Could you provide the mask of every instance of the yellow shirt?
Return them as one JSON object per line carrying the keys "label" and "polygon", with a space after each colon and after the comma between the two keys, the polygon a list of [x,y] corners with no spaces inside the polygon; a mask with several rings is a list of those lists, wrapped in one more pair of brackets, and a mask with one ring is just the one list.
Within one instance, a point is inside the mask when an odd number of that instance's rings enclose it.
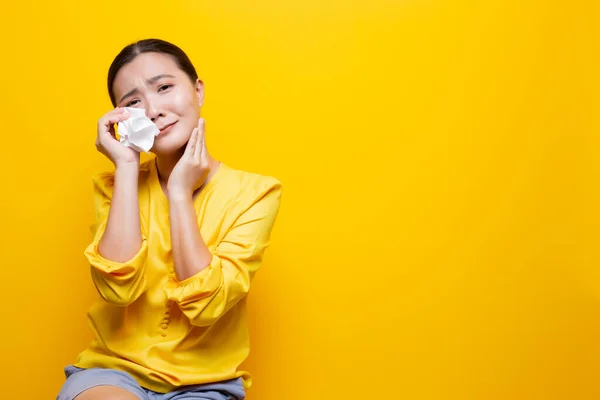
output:
{"label": "yellow shirt", "polygon": [[252,277],[260,266],[280,204],[281,184],[273,178],[236,170],[223,163],[194,200],[194,204],[202,238],[213,255],[210,265],[190,278],[178,282],[175,274],[172,253],[168,201],[160,185],[155,163],[153,159],[140,165],[138,189],[141,219],[142,245],[137,255],[127,262],[119,263],[108,260],[99,255],[97,247],[104,232],[111,202],[114,173],[104,173],[93,176],[96,221],[92,227],[94,239],[84,252],[90,263],[93,281],[102,297],[88,311],[89,323],[95,337],[87,349],[80,353],[75,366],[83,368],[99,367],[116,369],[130,373],[143,387],[158,392],[167,393],[181,386],[214,382],[241,377],[247,389],[251,383],[250,374],[237,369],[249,354],[246,298]]}

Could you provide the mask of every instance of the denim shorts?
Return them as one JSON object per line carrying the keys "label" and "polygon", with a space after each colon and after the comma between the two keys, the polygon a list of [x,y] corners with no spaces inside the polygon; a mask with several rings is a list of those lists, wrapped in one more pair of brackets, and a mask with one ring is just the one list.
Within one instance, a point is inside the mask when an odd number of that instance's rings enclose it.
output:
{"label": "denim shorts", "polygon": [[93,387],[105,385],[117,386],[128,391],[142,400],[172,400],[187,399],[210,400],[244,400],[245,394],[242,378],[207,384],[187,386],[168,393],[159,393],[141,387],[131,375],[125,372],[116,370],[99,368],[82,369],[71,365],[65,368],[66,379],[56,400],[72,400],[81,393]]}

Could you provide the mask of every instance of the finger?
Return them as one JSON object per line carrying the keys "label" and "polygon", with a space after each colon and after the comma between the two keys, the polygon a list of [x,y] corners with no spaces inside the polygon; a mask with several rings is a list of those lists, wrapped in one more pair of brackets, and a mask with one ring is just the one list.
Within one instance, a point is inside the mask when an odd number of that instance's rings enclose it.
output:
{"label": "finger", "polygon": [[102,118],[105,118],[110,116],[121,115],[127,113],[128,115],[129,111],[125,108],[121,107],[118,107],[106,113]]}
{"label": "finger", "polygon": [[194,154],[195,159],[201,160],[203,150],[204,132],[205,134],[204,127],[204,120],[200,117],[198,124],[198,132],[197,141]]}
{"label": "finger", "polygon": [[129,118],[130,116],[129,112],[125,111],[126,112],[118,113],[110,113],[101,118],[99,122],[99,125],[103,126],[110,127],[110,125],[123,121]]}
{"label": "finger", "polygon": [[120,107],[118,107],[106,113],[102,118],[112,115],[118,115],[129,112],[126,108]]}
{"label": "finger", "polygon": [[201,152],[201,160],[203,164],[204,165],[208,165],[208,151],[206,145],[206,135],[204,134],[202,135]]}
{"label": "finger", "polygon": [[184,154],[188,156],[189,157],[193,157],[195,150],[198,132],[198,128],[194,128],[191,135],[186,147]]}

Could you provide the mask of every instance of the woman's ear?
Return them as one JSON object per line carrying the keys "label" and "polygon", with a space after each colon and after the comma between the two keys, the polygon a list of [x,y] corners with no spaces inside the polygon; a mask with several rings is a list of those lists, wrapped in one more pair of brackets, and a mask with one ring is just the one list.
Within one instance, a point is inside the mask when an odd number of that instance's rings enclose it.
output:
{"label": "woman's ear", "polygon": [[204,98],[204,86],[203,82],[199,79],[197,79],[195,86],[195,91],[198,98],[199,106],[201,107],[203,106]]}

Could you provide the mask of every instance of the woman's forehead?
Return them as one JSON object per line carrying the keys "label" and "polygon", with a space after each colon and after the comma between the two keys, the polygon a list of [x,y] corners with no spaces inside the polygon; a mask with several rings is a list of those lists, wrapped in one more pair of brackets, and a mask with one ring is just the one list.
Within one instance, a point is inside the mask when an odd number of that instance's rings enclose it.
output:
{"label": "woman's forehead", "polygon": [[181,71],[173,59],[168,55],[156,53],[142,53],[130,62],[124,65],[118,73],[115,80],[119,79],[121,77],[139,76],[148,79],[154,76],[164,74],[179,75],[176,73]]}
{"label": "woman's forehead", "polygon": [[158,53],[142,53],[129,63],[125,65],[120,69],[115,78],[114,87],[115,92],[125,91],[134,86],[137,86],[151,80],[157,76],[168,75],[178,77],[182,72],[175,62],[170,56]]}

